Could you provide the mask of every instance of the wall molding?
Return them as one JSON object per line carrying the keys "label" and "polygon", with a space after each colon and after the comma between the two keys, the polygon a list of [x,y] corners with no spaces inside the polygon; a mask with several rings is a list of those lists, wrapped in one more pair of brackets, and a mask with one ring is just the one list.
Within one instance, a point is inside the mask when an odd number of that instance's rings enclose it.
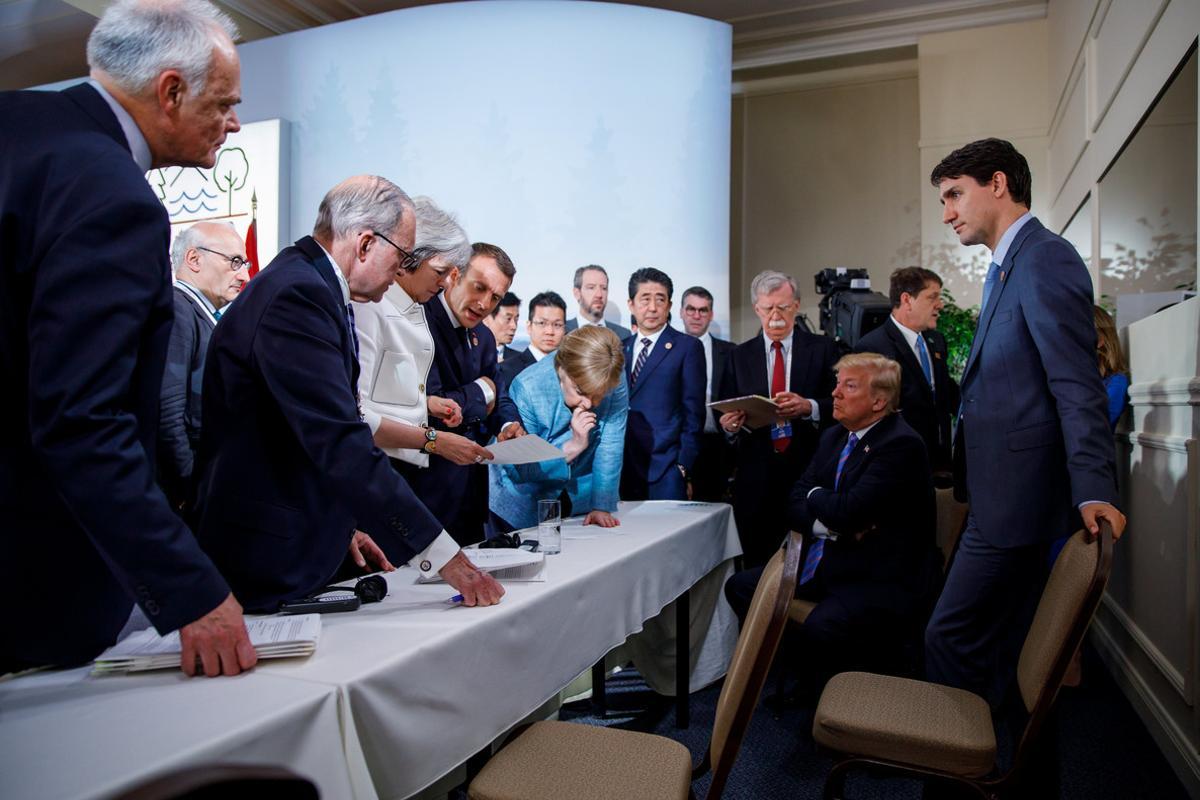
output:
{"label": "wall molding", "polygon": [[845,86],[905,79],[916,79],[918,75],[918,61],[913,59],[887,63],[843,68],[811,73],[733,82],[731,88],[732,95],[746,97],[833,88]]}
{"label": "wall molding", "polygon": [[1005,130],[994,128],[983,128],[974,133],[968,131],[961,134],[950,135],[919,139],[918,148],[939,147],[956,147],[983,136],[993,136],[1010,140],[1046,138],[1048,134],[1048,128],[1043,126]]}
{"label": "wall molding", "polygon": [[1127,613],[1113,600],[1109,594],[1105,593],[1102,598],[1102,604],[1134,642],[1151,661],[1162,675],[1175,689],[1187,704],[1192,706],[1194,688],[1186,675],[1170,662],[1162,652]]}
{"label": "wall molding", "polygon": [[1200,405],[1200,376],[1191,376],[1135,383],[1129,387],[1130,403],[1135,406],[1191,406]]}

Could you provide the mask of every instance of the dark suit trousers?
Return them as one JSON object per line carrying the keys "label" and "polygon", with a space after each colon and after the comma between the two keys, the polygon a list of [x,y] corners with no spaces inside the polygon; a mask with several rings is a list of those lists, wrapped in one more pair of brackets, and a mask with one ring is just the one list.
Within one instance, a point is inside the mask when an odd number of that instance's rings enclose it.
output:
{"label": "dark suit trousers", "polygon": [[700,451],[692,470],[693,499],[698,501],[713,502],[727,502],[729,495],[729,480],[735,455],[734,449],[728,442],[722,432],[702,433]]}
{"label": "dark suit trousers", "polygon": [[763,566],[781,545],[789,526],[787,517],[789,497],[793,486],[807,465],[807,458],[800,464],[786,454],[779,454],[771,450],[765,456],[769,461],[764,480],[752,482],[739,475],[735,480],[733,491],[734,514],[744,554],[744,564],[748,567]]}
{"label": "dark suit trousers", "polygon": [[666,470],[657,481],[647,481],[644,477],[634,476],[630,470],[623,470],[620,488],[620,496],[622,500],[636,501],[643,500],[687,500],[686,484],[677,467]]}
{"label": "dark suit trousers", "polygon": [[1015,675],[1016,662],[1046,577],[1045,563],[1047,548],[1043,544],[1014,548],[997,548],[987,543],[980,534],[973,513],[969,516],[944,586],[925,633],[926,678],[932,682],[968,690],[987,698],[994,709],[999,706]]}

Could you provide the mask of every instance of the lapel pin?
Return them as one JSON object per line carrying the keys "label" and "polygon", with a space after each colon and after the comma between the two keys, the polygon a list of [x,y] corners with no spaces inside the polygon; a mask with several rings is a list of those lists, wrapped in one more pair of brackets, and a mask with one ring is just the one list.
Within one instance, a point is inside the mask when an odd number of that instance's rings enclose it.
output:
{"label": "lapel pin", "polygon": [[942,359],[942,354],[939,352],[934,351],[934,358],[938,360]]}
{"label": "lapel pin", "polygon": [[472,332],[471,337],[472,346],[478,346],[479,342],[476,334]]}
{"label": "lapel pin", "polygon": [[865,444],[863,453],[866,454],[870,452],[870,446]]}
{"label": "lapel pin", "polygon": [[670,350],[672,348],[673,344],[674,343],[668,342],[666,343],[665,344],[665,348],[666,350]]}

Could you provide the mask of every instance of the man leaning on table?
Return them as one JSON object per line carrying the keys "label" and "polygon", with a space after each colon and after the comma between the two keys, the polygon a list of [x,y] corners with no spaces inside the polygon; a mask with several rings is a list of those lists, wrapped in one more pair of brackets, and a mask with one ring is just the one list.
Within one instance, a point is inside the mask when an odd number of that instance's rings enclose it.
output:
{"label": "man leaning on table", "polygon": [[184,672],[194,673],[197,657],[208,675],[237,673],[257,662],[238,605],[228,586],[155,483],[154,456],[159,397],[173,316],[168,214],[143,177],[148,169],[173,165],[211,167],[227,134],[239,130],[240,72],[233,22],[206,2],[118,3],[109,6],[87,41],[91,80],[59,92],[0,93],[0,209],[0,369],[7,378],[0,405],[0,582],[20,600],[0,625],[0,673],[32,666],[83,663],[114,642],[136,601],[159,632],[181,631]]}
{"label": "man leaning on table", "polygon": [[247,609],[265,612],[324,587],[339,570],[349,548],[359,567],[369,558],[387,570],[390,560],[407,562],[423,573],[438,573],[464,596],[464,605],[491,605],[505,592],[495,580],[474,567],[376,446],[358,404],[358,347],[351,300],[379,302],[401,268],[414,268],[415,213],[412,201],[399,187],[379,176],[350,177],[330,190],[321,202],[313,232],[279,254],[244,290],[213,333],[204,381],[197,535]]}

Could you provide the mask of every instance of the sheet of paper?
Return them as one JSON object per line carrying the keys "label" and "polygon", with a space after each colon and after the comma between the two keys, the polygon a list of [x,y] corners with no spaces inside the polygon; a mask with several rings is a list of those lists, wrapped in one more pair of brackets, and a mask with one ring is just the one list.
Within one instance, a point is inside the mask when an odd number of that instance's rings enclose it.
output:
{"label": "sheet of paper", "polygon": [[499,442],[494,442],[486,447],[494,456],[494,460],[486,462],[496,464],[522,464],[539,462],[565,458],[563,451],[538,436],[530,434]]}
{"label": "sheet of paper", "polygon": [[708,408],[723,414],[740,410],[746,412],[745,427],[755,429],[772,424],[776,421],[778,409],[777,404],[769,398],[758,395],[746,396],[708,403]]}
{"label": "sheet of paper", "polygon": [[[545,554],[516,548],[463,548],[464,555],[481,571],[490,573],[499,580],[544,581]],[[430,575],[422,575],[417,578],[419,583],[431,583],[443,581],[439,574],[434,573]]]}

